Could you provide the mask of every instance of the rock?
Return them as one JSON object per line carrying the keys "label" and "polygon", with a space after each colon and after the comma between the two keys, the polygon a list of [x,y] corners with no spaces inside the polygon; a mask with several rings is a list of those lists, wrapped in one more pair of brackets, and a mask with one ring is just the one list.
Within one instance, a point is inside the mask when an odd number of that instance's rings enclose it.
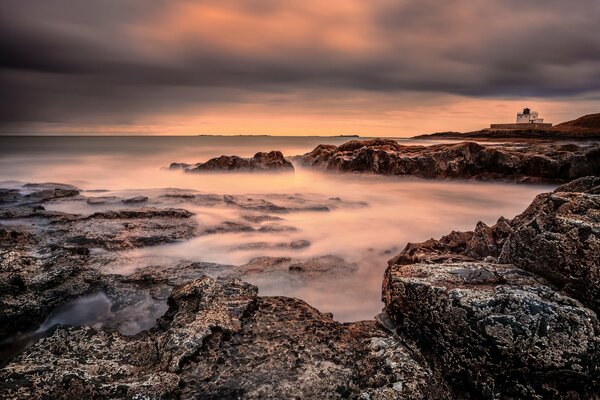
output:
{"label": "rock", "polygon": [[22,199],[23,196],[20,194],[19,190],[15,189],[10,189],[0,188],[0,204],[14,203]]}
{"label": "rock", "polygon": [[21,335],[37,328],[53,309],[69,301],[102,289],[108,278],[99,272],[107,264],[114,261],[115,254],[93,255],[90,249],[97,248],[118,250],[166,243],[193,237],[197,234],[197,224],[189,211],[180,209],[165,209],[145,208],[134,210],[104,211],[85,216],[47,211],[39,204],[51,198],[58,202],[61,197],[47,195],[50,189],[55,195],[57,190],[74,190],[59,184],[51,184],[57,188],[48,189],[47,185],[31,186],[27,190],[44,190],[44,195],[25,197],[12,196],[17,201],[0,206],[0,216],[4,218],[30,218],[26,225],[13,225],[9,228],[0,227],[0,343],[9,336]]}
{"label": "rock", "polygon": [[399,332],[413,338],[421,349],[429,349],[428,356],[454,385],[477,397],[494,398],[504,397],[531,398],[561,397],[586,398],[598,389],[600,330],[600,324],[595,313],[574,300],[555,291],[547,282],[511,265],[498,265],[478,262],[436,264],[412,264],[388,270],[385,280],[384,299],[388,313],[398,325]]}
{"label": "rock", "polygon": [[[590,176],[557,188],[556,192],[539,195],[525,212],[511,220],[501,218],[491,227],[479,222],[473,232],[454,232],[438,240],[433,239],[419,244],[408,244],[403,251],[389,262],[383,285],[383,297],[386,312],[400,335],[409,338],[462,395],[478,398],[562,398],[581,399],[596,398],[600,388],[600,325],[597,315],[598,309],[600,250],[598,246],[600,195],[585,192],[595,191],[597,179]],[[580,190],[584,192],[570,192],[566,190]]]}
{"label": "rock", "polygon": [[192,166],[192,164],[184,163],[175,163],[175,162],[170,164],[169,169],[174,170],[184,170]]}
{"label": "rock", "polygon": [[100,219],[137,219],[141,218],[145,219],[158,218],[191,218],[194,214],[188,210],[168,208],[167,209],[147,208],[140,208],[142,209],[126,210],[112,210],[96,212],[84,218],[85,220]]}
{"label": "rock", "polygon": [[304,212],[308,211],[315,212],[326,212],[330,211],[329,205],[314,203],[309,200],[300,198],[286,199],[284,206],[282,199],[278,199],[280,203],[276,203],[262,198],[244,196],[224,195],[224,203],[230,206],[248,210],[275,213]]}
{"label": "rock", "polygon": [[237,232],[256,232],[256,229],[249,225],[243,223],[230,221],[224,221],[218,225],[205,228],[202,231],[203,234],[234,233]]}
{"label": "rock", "polygon": [[[567,192],[571,189],[595,191],[595,189],[581,186],[585,182],[579,181],[558,188],[554,193],[539,195],[527,211],[515,218],[512,228],[514,232],[506,241],[499,256],[499,262],[513,264],[544,277],[565,292],[578,299],[598,313],[600,313],[600,194],[592,194],[584,192]],[[597,177],[592,183],[597,183]]]}
{"label": "rock", "polygon": [[114,202],[118,200],[119,199],[115,196],[103,196],[99,197],[91,197],[87,198],[86,203],[89,205],[102,205]]}
{"label": "rock", "polygon": [[404,146],[393,140],[387,139],[374,139],[372,140],[353,140],[337,147],[330,145],[319,145],[310,153],[294,158],[303,165],[345,172],[366,172],[389,175],[409,175],[427,178],[470,178],[487,180],[494,179],[510,180],[519,182],[564,181],[588,175],[600,175],[600,146],[587,146],[553,144],[483,145],[473,142],[464,142],[456,144],[444,144],[428,146]]}
{"label": "rock", "polygon": [[275,221],[282,220],[282,218],[280,217],[269,215],[242,215],[241,218],[242,218],[253,223],[260,223],[268,221]]}
{"label": "rock", "polygon": [[232,271],[236,277],[243,277],[249,274],[288,273],[307,279],[313,279],[327,275],[339,276],[355,272],[358,266],[354,263],[348,263],[341,257],[329,255],[303,260],[293,260],[288,257],[260,257],[252,259],[249,263],[243,265]]}
{"label": "rock", "polygon": [[148,197],[144,196],[136,196],[134,197],[122,200],[122,202],[126,204],[137,204],[144,203],[148,201]]}
{"label": "rock", "polygon": [[600,194],[600,176],[586,176],[588,177],[583,177],[562,185],[555,189],[555,192],[578,192],[594,194]]}
{"label": "rock", "polygon": [[308,247],[311,245],[310,241],[306,240],[296,240],[289,243],[290,248],[295,249],[299,249]]}
{"label": "rock", "polygon": [[294,171],[292,163],[285,159],[283,155],[280,151],[272,151],[270,152],[258,152],[251,158],[244,158],[237,156],[228,156],[224,155],[219,157],[213,158],[204,163],[199,163],[193,166],[184,167],[184,163],[175,163],[171,164],[170,169],[179,169],[183,168],[186,172],[226,171]]}
{"label": "rock", "polygon": [[309,247],[311,243],[306,240],[295,240],[290,242],[279,242],[275,243],[263,242],[258,242],[246,243],[235,247],[234,250],[242,250],[277,249],[300,249],[304,248]]}
{"label": "rock", "polygon": [[6,399],[51,398],[235,398],[242,396],[247,399],[312,398],[332,399],[342,397],[380,399],[394,398],[400,395],[404,398],[453,398],[451,390],[410,350],[394,337],[371,322],[341,324],[298,300],[278,297],[257,297],[256,287],[237,281],[202,278],[179,287],[169,298],[169,309],[155,329],[128,338],[115,331],[98,331],[88,327],[57,327],[0,371],[0,389]]}

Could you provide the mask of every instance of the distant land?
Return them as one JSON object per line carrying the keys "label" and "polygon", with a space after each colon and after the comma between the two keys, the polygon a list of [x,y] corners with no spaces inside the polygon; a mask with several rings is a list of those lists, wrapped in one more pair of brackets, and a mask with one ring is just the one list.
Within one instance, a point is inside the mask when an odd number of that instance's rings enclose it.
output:
{"label": "distant land", "polygon": [[[238,134],[234,135],[216,134],[200,134],[196,136],[203,137],[272,137],[275,135],[265,134]],[[359,138],[361,135],[351,134],[347,135],[341,134],[339,135],[309,135],[306,137],[340,137],[355,138]]]}
{"label": "distant land", "polygon": [[413,139],[464,139],[493,140],[498,139],[529,140],[600,140],[600,113],[596,113],[583,116],[574,120],[561,123],[546,129],[493,129],[487,128],[472,132],[457,132],[451,131],[420,135],[413,137]]}

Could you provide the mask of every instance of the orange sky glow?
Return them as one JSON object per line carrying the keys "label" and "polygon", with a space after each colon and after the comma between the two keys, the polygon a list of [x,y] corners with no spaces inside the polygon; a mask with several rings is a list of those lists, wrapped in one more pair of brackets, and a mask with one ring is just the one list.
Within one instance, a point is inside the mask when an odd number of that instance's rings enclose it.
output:
{"label": "orange sky glow", "polygon": [[[59,0],[52,7],[42,2],[27,4],[9,0],[5,5],[13,16],[4,29],[24,50],[13,51],[11,65],[3,74],[1,83],[7,88],[0,117],[0,133],[195,135],[199,134],[348,135],[403,137],[441,131],[471,131],[486,127],[491,123],[512,122],[518,110],[531,106],[547,121],[558,123],[600,110],[600,61],[582,49],[600,48],[600,40],[588,39],[600,10],[599,6],[582,13],[575,7],[524,5],[517,1],[478,2],[459,0],[450,5],[430,0],[318,1],[230,0],[184,0],[124,3],[110,0],[104,5],[92,2],[85,7]],[[514,4],[535,10],[535,19],[528,12],[514,13]],[[526,36],[533,46],[521,43]],[[479,18],[493,13],[494,19]]]}

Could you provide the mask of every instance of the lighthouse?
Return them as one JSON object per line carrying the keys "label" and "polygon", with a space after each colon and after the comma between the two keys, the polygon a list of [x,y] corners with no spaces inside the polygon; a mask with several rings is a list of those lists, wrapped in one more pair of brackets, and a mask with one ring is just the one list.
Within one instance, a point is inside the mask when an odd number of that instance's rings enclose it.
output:
{"label": "lighthouse", "polygon": [[530,123],[538,124],[542,124],[544,120],[543,119],[538,117],[539,115],[537,111],[531,111],[530,108],[524,108],[522,112],[521,113],[517,113],[516,123],[519,124],[532,124]]}
{"label": "lighthouse", "polygon": [[517,112],[516,123],[491,124],[489,130],[520,130],[543,129],[551,128],[553,123],[544,123],[544,119],[539,118],[539,114],[537,111],[533,111],[529,108],[525,107],[522,112]]}

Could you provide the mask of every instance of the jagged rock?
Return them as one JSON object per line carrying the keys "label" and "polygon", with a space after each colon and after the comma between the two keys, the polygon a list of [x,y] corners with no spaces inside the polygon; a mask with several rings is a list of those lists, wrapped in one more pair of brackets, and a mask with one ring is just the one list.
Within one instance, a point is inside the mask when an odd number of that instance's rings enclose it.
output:
{"label": "jagged rock", "polygon": [[303,165],[346,172],[367,172],[390,175],[410,175],[428,178],[465,178],[488,179],[509,179],[515,181],[563,181],[588,175],[600,175],[600,146],[587,146],[553,144],[483,145],[473,142],[464,142],[456,144],[444,144],[428,146],[404,146],[393,140],[387,139],[364,140],[353,140],[337,147],[332,145],[319,145],[312,151],[295,159]]}
{"label": "jagged rock", "polygon": [[224,155],[219,157],[213,158],[203,163],[199,163],[192,166],[182,163],[172,163],[169,168],[172,169],[182,169],[188,172],[225,171],[294,171],[292,163],[287,160],[280,151],[272,151],[270,152],[258,152],[251,158],[244,158],[237,156],[228,156]]}
{"label": "jagged rock", "polygon": [[498,265],[478,262],[436,264],[411,264],[389,269],[386,275],[384,295],[387,311],[398,326],[400,332],[413,338],[421,349],[428,349],[428,355],[453,383],[478,397],[493,398],[505,397],[528,398],[587,398],[598,389],[600,350],[600,324],[595,314],[576,301],[555,291],[547,282],[511,265]]}
{"label": "jagged rock", "polygon": [[[582,192],[570,192],[566,190],[580,190],[585,188],[589,191],[596,192],[595,187],[581,187],[585,183],[575,181],[568,185],[560,187],[551,194],[540,194],[527,211],[516,218],[512,228],[514,232],[507,240],[499,257],[500,263],[512,263],[546,278],[565,292],[583,302],[598,313],[600,313],[600,195]],[[597,184],[597,177],[592,183]]]}
{"label": "jagged rock", "polygon": [[580,399],[597,398],[600,390],[600,324],[597,316],[598,308],[600,253],[598,234],[600,230],[600,195],[594,194],[598,181],[596,177],[587,177],[560,187],[553,193],[539,195],[525,212],[510,221],[502,218],[492,227],[479,222],[473,232],[453,232],[439,240],[431,239],[421,244],[408,244],[403,251],[389,262],[383,286],[383,297],[386,311],[400,335],[408,337],[424,352],[426,357],[466,396],[478,398],[563,398]]}
{"label": "jagged rock", "polygon": [[453,397],[451,390],[410,350],[374,322],[341,324],[298,300],[278,297],[257,297],[257,288],[239,281],[202,278],[179,287],[169,298],[169,309],[155,329],[127,338],[115,331],[97,331],[88,327],[58,327],[17,357],[0,372],[0,388],[5,399],[54,398],[220,398],[274,399],[289,398],[355,398],[386,399],[400,397],[410,399],[445,399]]}

